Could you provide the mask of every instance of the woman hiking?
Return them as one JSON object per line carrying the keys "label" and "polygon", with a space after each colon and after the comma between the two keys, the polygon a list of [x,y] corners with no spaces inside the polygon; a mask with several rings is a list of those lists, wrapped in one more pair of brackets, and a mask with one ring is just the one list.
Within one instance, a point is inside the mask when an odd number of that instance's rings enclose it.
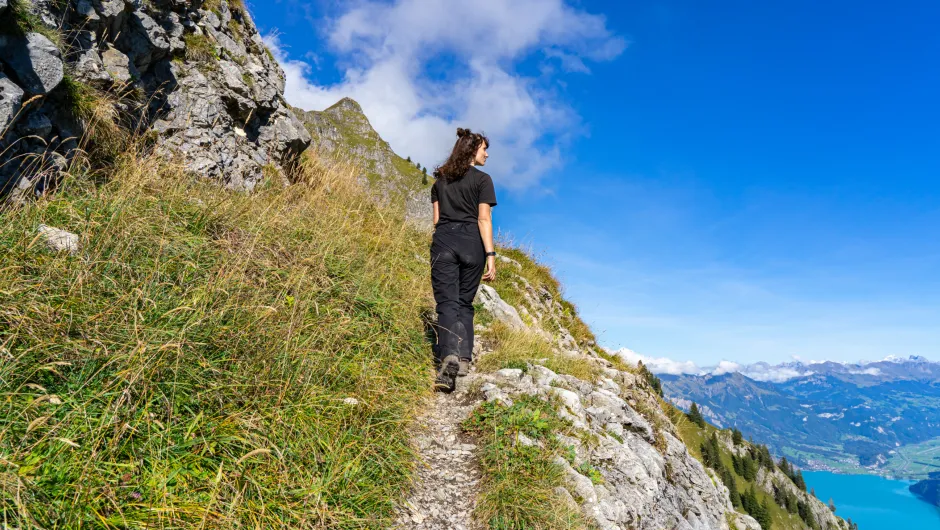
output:
{"label": "woman hiking", "polygon": [[491,210],[497,204],[492,177],[476,168],[486,164],[489,142],[486,137],[466,129],[457,128],[457,140],[447,161],[434,171],[435,181],[431,191],[435,228],[431,249],[431,277],[437,312],[437,342],[435,353],[439,368],[435,382],[435,389],[450,393],[456,388],[456,377],[466,375],[472,360],[474,333],[473,325],[474,313],[473,301],[481,280],[494,281],[496,273]]}

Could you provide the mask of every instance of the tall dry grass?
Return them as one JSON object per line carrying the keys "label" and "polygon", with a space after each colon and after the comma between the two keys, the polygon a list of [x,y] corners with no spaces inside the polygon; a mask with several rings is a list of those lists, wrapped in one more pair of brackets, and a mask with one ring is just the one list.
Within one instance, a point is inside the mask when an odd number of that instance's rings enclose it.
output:
{"label": "tall dry grass", "polygon": [[489,326],[488,337],[492,343],[493,351],[477,360],[477,366],[480,371],[489,372],[505,368],[526,369],[530,363],[541,365],[557,373],[571,375],[585,381],[594,382],[600,374],[600,367],[586,357],[558,351],[547,339],[531,331],[514,329],[499,321],[495,321]]}
{"label": "tall dry grass", "polygon": [[[251,195],[228,192],[153,157],[131,150],[117,157],[104,176],[71,175],[52,197],[0,214],[0,503],[4,523],[13,527],[78,528],[386,528],[393,503],[404,491],[414,459],[403,433],[429,383],[428,353],[423,340],[421,313],[429,305],[426,267],[414,255],[426,252],[426,237],[408,229],[399,212],[380,209],[356,185],[352,168],[307,159],[292,187],[270,185]],[[79,233],[82,250],[76,255],[50,253],[35,234],[40,222]]]}

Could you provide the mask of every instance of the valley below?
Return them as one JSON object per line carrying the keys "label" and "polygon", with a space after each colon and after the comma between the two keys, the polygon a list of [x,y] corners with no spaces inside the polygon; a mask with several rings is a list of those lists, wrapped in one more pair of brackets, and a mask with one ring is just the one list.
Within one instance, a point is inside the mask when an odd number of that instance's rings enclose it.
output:
{"label": "valley below", "polygon": [[860,473],[919,480],[940,468],[940,365],[918,358],[857,364],[825,363],[808,364],[792,363],[771,367],[765,364],[758,370],[750,370],[752,377],[740,372],[672,375],[660,374],[666,395],[680,407],[687,408],[694,401],[708,420],[719,426],[737,428],[805,469],[850,473]]}

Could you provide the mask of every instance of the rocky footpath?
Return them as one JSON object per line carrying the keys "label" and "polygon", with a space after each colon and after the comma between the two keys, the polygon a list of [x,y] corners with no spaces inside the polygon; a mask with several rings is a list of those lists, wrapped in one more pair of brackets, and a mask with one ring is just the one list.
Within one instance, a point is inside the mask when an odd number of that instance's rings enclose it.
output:
{"label": "rocky footpath", "polygon": [[357,102],[349,98],[344,98],[324,111],[306,111],[294,108],[296,114],[306,127],[313,139],[314,148],[322,155],[347,160],[360,168],[360,181],[381,204],[394,204],[402,209],[411,223],[422,228],[430,230],[432,226],[429,189],[433,179],[426,168],[419,170],[417,164],[398,156],[373,128]]}
{"label": "rocky footpath", "polygon": [[88,144],[82,139],[91,120],[102,118],[100,105],[111,105],[103,117],[134,133],[156,132],[156,147],[181,161],[194,173],[223,181],[229,188],[250,190],[265,176],[282,174],[282,168],[291,164],[310,144],[310,136],[283,99],[284,73],[266,48],[241,0],[0,0],[0,191],[16,189],[22,194],[43,192]]}
{"label": "rocky footpath", "polygon": [[[517,307],[509,306],[493,287],[483,286],[478,301],[493,318],[515,328],[539,334],[551,341],[556,352],[596,365],[601,375],[593,382],[551,371],[536,360],[529,362],[526,369],[510,368],[476,376],[480,399],[510,405],[517,396],[528,395],[558,402],[558,414],[586,435],[575,438],[560,435],[562,444],[571,448],[572,459],[557,458],[566,476],[566,487],[558,493],[561,501],[576,503],[590,522],[601,529],[720,529],[759,530],[759,525],[752,518],[734,511],[726,490],[719,479],[690,454],[662,409],[657,398],[641,378],[629,371],[618,370],[591,345],[580,345],[562,324],[562,307],[546,289],[534,287],[515,271],[522,267],[503,257],[502,274],[514,275],[514,287],[524,293],[524,302]],[[600,476],[585,476],[584,469],[596,470]]]}
{"label": "rocky footpath", "polygon": [[399,508],[395,528],[413,530],[479,530],[484,527],[474,517],[481,477],[477,442],[462,431],[461,425],[470,415],[478,403],[469,391],[475,385],[478,375],[474,369],[467,377],[462,379],[457,391],[450,395],[438,393],[430,397],[424,408],[424,413],[411,437],[420,461],[415,480],[415,485],[408,498]]}

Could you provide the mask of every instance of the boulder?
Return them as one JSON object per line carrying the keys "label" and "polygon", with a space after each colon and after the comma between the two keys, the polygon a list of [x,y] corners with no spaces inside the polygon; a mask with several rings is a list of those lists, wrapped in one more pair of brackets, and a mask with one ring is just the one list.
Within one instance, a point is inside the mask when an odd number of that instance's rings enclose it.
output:
{"label": "boulder", "polygon": [[123,31],[117,41],[118,47],[125,51],[138,69],[145,70],[153,62],[166,56],[170,50],[170,42],[166,31],[148,15],[142,11],[134,11],[130,15]]}
{"label": "boulder", "polygon": [[64,64],[61,52],[54,43],[42,34],[33,32],[26,35],[25,39],[14,35],[0,35],[0,55],[15,74],[21,87],[28,93],[34,95],[44,95],[49,93],[62,81],[64,74]]}
{"label": "boulder", "polygon": [[0,73],[0,139],[5,131],[16,116],[19,111],[23,101],[24,92],[6,76]]}
{"label": "boulder", "polygon": [[518,311],[512,306],[503,301],[495,289],[487,285],[481,285],[477,295],[477,299],[494,318],[508,325],[512,328],[521,330],[527,328],[519,315]]}
{"label": "boulder", "polygon": [[129,57],[118,49],[109,46],[101,55],[104,70],[115,83],[122,84],[127,84],[132,82],[139,77],[139,73]]}

